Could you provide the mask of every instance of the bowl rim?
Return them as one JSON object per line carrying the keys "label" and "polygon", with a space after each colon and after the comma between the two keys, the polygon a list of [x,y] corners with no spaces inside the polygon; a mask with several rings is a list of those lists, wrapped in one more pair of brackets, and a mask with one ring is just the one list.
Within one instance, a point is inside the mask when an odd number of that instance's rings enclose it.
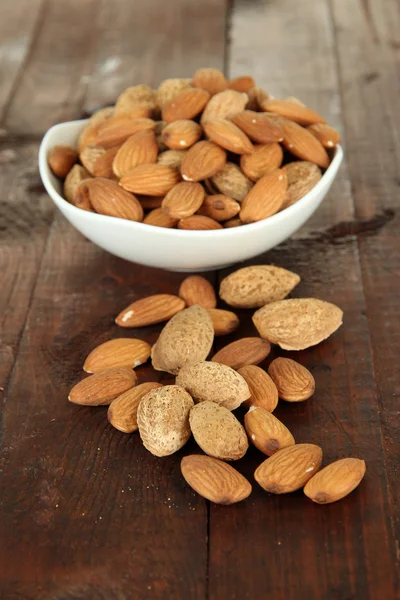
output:
{"label": "bowl rim", "polygon": [[[269,226],[278,226],[287,218],[294,217],[326,184],[326,180],[332,171],[336,173],[343,159],[343,149],[339,143],[333,150],[333,157],[330,164],[318,182],[307,194],[290,206],[267,218],[256,222],[236,227],[211,230],[185,230],[174,228],[161,228],[163,235],[171,237],[186,237],[203,239],[207,238],[236,236],[240,234],[256,233]],[[154,233],[156,228],[143,223],[82,210],[69,202],[56,190],[49,177],[50,171],[47,160],[47,156],[49,149],[49,139],[55,130],[67,128],[73,125],[78,125],[84,126],[90,119],[83,119],[64,122],[53,125],[45,134],[40,145],[38,156],[39,170],[43,184],[47,192],[55,203],[65,204],[68,210],[79,213],[79,217],[106,225],[110,220],[115,226],[117,221],[123,227],[131,228],[134,233],[138,228],[143,232],[147,227],[149,233]]]}

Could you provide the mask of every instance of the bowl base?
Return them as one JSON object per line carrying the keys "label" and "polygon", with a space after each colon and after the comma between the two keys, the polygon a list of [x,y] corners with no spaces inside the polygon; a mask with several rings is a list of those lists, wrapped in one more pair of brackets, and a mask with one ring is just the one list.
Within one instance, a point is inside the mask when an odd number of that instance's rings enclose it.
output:
{"label": "bowl base", "polygon": [[177,268],[165,269],[168,271],[175,272],[190,273],[207,272],[219,270],[223,269],[228,268],[234,265],[236,263],[227,263],[229,264],[216,265],[211,267],[199,268]]}

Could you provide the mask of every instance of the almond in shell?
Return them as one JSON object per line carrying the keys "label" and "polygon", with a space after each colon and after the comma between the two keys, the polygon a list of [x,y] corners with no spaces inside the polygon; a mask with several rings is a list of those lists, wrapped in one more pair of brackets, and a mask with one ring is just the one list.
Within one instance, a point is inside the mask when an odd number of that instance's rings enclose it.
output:
{"label": "almond in shell", "polygon": [[178,220],[170,216],[165,214],[161,206],[152,210],[147,214],[143,220],[143,224],[149,225],[166,228],[173,228],[177,226]]}
{"label": "almond in shell", "polygon": [[235,163],[227,162],[224,168],[211,177],[211,182],[216,189],[222,194],[226,195],[241,203],[252,188],[253,183],[241,170]]}
{"label": "almond in shell", "polygon": [[281,145],[278,143],[270,143],[272,144],[258,145],[254,146],[254,151],[252,154],[248,154],[241,156],[240,163],[241,168],[245,175],[252,180],[256,181],[266,174],[276,169],[280,168],[283,160],[283,151]]}
{"label": "almond in shell", "polygon": [[197,213],[204,216],[208,216],[218,222],[225,221],[232,218],[238,214],[240,210],[240,204],[231,198],[223,194],[214,194],[216,195],[207,196],[201,206],[198,210]]}
{"label": "almond in shell", "polygon": [[211,95],[213,95],[224,90],[228,87],[228,83],[223,73],[219,69],[211,68],[201,68],[196,71],[194,75],[191,83],[194,88],[200,88],[207,91]]}
{"label": "almond in shell", "polygon": [[105,342],[91,351],[84,362],[83,369],[88,373],[95,373],[105,369],[120,367],[135,368],[147,361],[151,353],[151,348],[148,343],[139,339],[129,338],[120,338]]}
{"label": "almond in shell", "polygon": [[206,121],[203,126],[206,135],[214,142],[228,151],[238,154],[248,154],[253,152],[253,146],[246,134],[231,121],[219,118],[221,119],[211,119]]}
{"label": "almond in shell", "polygon": [[215,119],[229,119],[239,112],[243,111],[248,101],[248,97],[247,94],[228,89],[229,90],[221,91],[212,97],[207,104],[202,114],[200,122],[203,124],[208,120]]}
{"label": "almond in shell", "polygon": [[336,461],[327,466],[314,475],[307,483],[304,488],[305,495],[318,504],[325,504],[334,502],[343,498],[352,492],[359,484],[363,478],[366,470],[366,466],[365,461],[355,458],[345,458]]}
{"label": "almond in shell", "polygon": [[186,389],[196,402],[214,402],[230,410],[234,410],[250,397],[250,391],[248,385],[241,375],[228,366],[207,361],[187,364],[182,367],[176,377],[176,384]]}
{"label": "almond in shell", "polygon": [[270,118],[264,113],[260,113],[248,110],[245,110],[232,117],[232,121],[253,141],[260,144],[268,144],[276,142],[281,142],[283,139],[283,133],[278,123],[274,120]]}
{"label": "almond in shell", "polygon": [[236,340],[221,349],[212,357],[212,361],[221,364],[227,365],[234,369],[238,369],[246,365],[256,365],[262,362],[268,355],[270,351],[270,343],[263,339],[256,337],[247,337]]}
{"label": "almond in shell", "polygon": [[137,116],[144,117],[148,117],[152,116],[156,107],[156,92],[149,86],[145,84],[142,84],[126,88],[119,96],[116,102],[114,114],[117,115],[125,115],[135,119]]}
{"label": "almond in shell", "polygon": [[78,141],[78,148],[80,154],[87,145],[95,142],[100,128],[103,123],[111,118],[114,112],[114,107],[106,107],[94,113],[85,126],[80,134]]}
{"label": "almond in shell", "polygon": [[216,308],[210,308],[208,312],[212,320],[213,325],[214,329],[214,335],[217,336],[227,335],[231,333],[237,329],[240,323],[239,319],[236,314],[230,311]]}
{"label": "almond in shell", "polygon": [[245,108],[252,111],[261,111],[261,104],[265,102],[269,99],[269,93],[262,88],[258,86],[255,86],[246,91],[248,98],[248,102]]}
{"label": "almond in shell", "polygon": [[259,221],[269,217],[278,212],[285,200],[287,188],[287,177],[285,172],[281,169],[277,169],[268,173],[259,179],[244,199],[241,205],[240,218],[243,223],[250,223]]}
{"label": "almond in shell", "polygon": [[188,119],[193,119],[202,112],[211,96],[206,90],[197,88],[187,88],[174,97],[170,103],[165,106],[162,111],[162,119],[169,123],[177,120]]}
{"label": "almond in shell", "polygon": [[268,369],[269,374],[278,389],[279,397],[283,400],[291,402],[297,402],[306,400],[312,396],[315,390],[315,380],[309,370],[297,362],[291,359],[282,357],[279,357],[272,361]]}
{"label": "almond in shell", "polygon": [[113,171],[118,178],[121,178],[139,165],[155,163],[158,155],[158,146],[156,140],[154,131],[150,130],[140,131],[134,134],[124,142],[117,152],[113,162]]}
{"label": "almond in shell", "polygon": [[140,401],[146,394],[154,389],[162,387],[161,383],[153,382],[146,382],[132,388],[126,392],[122,394],[112,401],[108,409],[107,416],[109,423],[120,431],[126,433],[132,433],[138,429],[137,418],[137,412]]}
{"label": "almond in shell", "polygon": [[314,123],[326,123],[325,119],[315,111],[297,101],[293,102],[292,99],[270,99],[262,103],[262,110],[278,114],[283,117],[304,126],[313,124]]}
{"label": "almond in shell", "polygon": [[181,220],[178,223],[178,228],[185,230],[212,230],[223,229],[222,225],[209,217],[196,214]]}
{"label": "almond in shell", "polygon": [[122,177],[119,183],[124,189],[135,193],[147,195],[158,196],[167,194],[180,180],[179,172],[175,169],[171,167],[159,164],[147,164],[138,166]]}
{"label": "almond in shell", "polygon": [[185,279],[180,286],[179,291],[179,295],[185,302],[186,306],[199,305],[207,309],[212,309],[216,307],[217,301],[214,289],[211,283],[203,277],[198,275],[192,275]]}
{"label": "almond in shell", "polygon": [[82,182],[84,180],[91,177],[88,171],[81,165],[75,164],[70,171],[67,176],[64,183],[64,196],[69,203],[74,203],[74,197],[79,186]]}
{"label": "almond in shell", "polygon": [[76,150],[70,146],[66,145],[56,145],[50,149],[47,157],[49,166],[53,174],[64,180],[78,159],[78,154]]}
{"label": "almond in shell", "polygon": [[79,188],[85,187],[87,191],[91,205],[97,213],[104,215],[122,218],[134,221],[141,221],[143,217],[143,209],[136,197],[120,187],[116,182],[103,178],[98,177],[84,181]]}
{"label": "almond in shell", "polygon": [[157,103],[162,109],[166,106],[176,97],[184,90],[191,89],[191,80],[182,78],[177,78],[173,79],[167,79],[162,81],[157,91]]}
{"label": "almond in shell", "polygon": [[246,431],[250,440],[260,451],[269,456],[271,456],[281,449],[294,445],[295,441],[293,436],[287,427],[269,411],[259,406],[252,406],[246,414],[244,420]]}
{"label": "almond in shell", "polygon": [[92,175],[94,175],[94,169],[98,159],[104,155],[108,151],[104,148],[100,147],[96,147],[93,145],[87,145],[84,149],[79,156],[80,161],[87,171]]}
{"label": "almond in shell", "polygon": [[246,433],[243,427],[235,416],[228,409],[213,402],[200,402],[191,409],[189,420],[191,429],[196,442],[207,455],[224,460],[237,460],[243,457],[248,448],[248,442]]}
{"label": "almond in shell", "polygon": [[324,147],[316,137],[306,129],[295,122],[284,119],[279,119],[279,123],[282,129],[284,135],[283,146],[295,156],[302,160],[311,162],[316,164],[322,168],[327,168],[330,162],[329,157]]}
{"label": "almond in shell", "polygon": [[187,149],[198,141],[202,135],[202,131],[200,125],[194,121],[190,120],[177,120],[170,123],[164,128],[161,134],[162,139],[165,145],[172,150]]}
{"label": "almond in shell", "polygon": [[194,214],[202,204],[205,194],[204,188],[202,187],[200,183],[190,182],[181,182],[172,188],[166,195],[162,203],[162,209],[165,214],[175,219],[182,219],[190,216]]}
{"label": "almond in shell", "polygon": [[200,141],[191,147],[186,153],[182,161],[180,170],[184,180],[197,182],[212,176],[223,169],[226,163],[226,152],[216,144],[208,141]]}
{"label": "almond in shell", "polygon": [[241,475],[237,470],[225,462],[209,456],[199,455],[190,455],[183,458],[181,462],[181,472],[188,485],[194,489],[197,493],[208,500],[217,504],[230,505],[242,501],[250,495],[252,489],[251,485],[246,478]]}
{"label": "almond in shell", "polygon": [[297,298],[295,299],[286,299],[268,304],[254,313],[253,321],[260,335],[264,338],[286,350],[301,350],[317,344],[326,339],[339,328],[342,323],[343,312],[340,308],[331,303],[312,298]]}
{"label": "almond in shell", "polygon": [[277,494],[287,493],[295,491],[303,487],[312,476],[319,470],[322,460],[322,451],[320,447],[313,444],[297,444],[289,446],[278,451],[270,457],[265,460],[256,470],[254,474],[255,479],[263,489],[269,492]]}
{"label": "almond in shell", "polygon": [[309,192],[318,182],[321,179],[322,175],[320,168],[315,164],[308,161],[297,161],[286,164],[283,168],[287,175],[288,181],[288,185],[286,197],[282,208],[286,208],[299,200]]}
{"label": "almond in shell", "polygon": [[245,379],[249,387],[252,396],[244,403],[244,406],[249,407],[255,406],[260,407],[272,413],[275,409],[278,403],[278,391],[271,377],[261,368],[255,365],[247,365],[238,369],[238,373]]}
{"label": "almond in shell", "polygon": [[167,150],[160,153],[157,160],[158,163],[164,165],[179,169],[182,161],[185,154],[185,150]]}
{"label": "almond in shell", "polygon": [[142,327],[166,321],[185,308],[185,304],[183,300],[176,296],[168,294],[156,294],[136,301],[127,306],[115,319],[117,325],[124,327]]}
{"label": "almond in shell", "polygon": [[103,370],[88,377],[82,380],[72,388],[68,397],[69,401],[76,404],[91,406],[108,405],[118,396],[135,386],[137,382],[137,376],[131,369],[123,368],[112,368]]}

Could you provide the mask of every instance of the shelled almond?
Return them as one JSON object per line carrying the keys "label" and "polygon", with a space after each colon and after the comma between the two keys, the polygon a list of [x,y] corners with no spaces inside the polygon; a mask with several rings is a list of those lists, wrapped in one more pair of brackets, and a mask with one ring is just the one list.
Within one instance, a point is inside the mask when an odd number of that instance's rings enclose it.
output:
{"label": "shelled almond", "polygon": [[[48,157],[49,166],[54,175],[65,181],[64,194],[67,201],[84,210],[139,222],[147,226],[175,228],[191,231],[210,231],[245,225],[268,218],[298,201],[314,187],[330,164],[331,156],[328,152],[340,142],[340,134],[317,112],[293,97],[275,99],[258,86],[249,74],[228,80],[218,68],[200,68],[191,79],[180,78],[163,80],[156,91],[146,84],[131,86],[121,92],[114,105],[97,111],[88,121],[80,134],[76,149],[70,146],[56,146],[50,150]],[[181,181],[199,183],[203,191],[204,201],[200,204],[182,193]],[[181,197],[176,215],[165,213],[169,220],[151,211],[160,208],[162,199],[170,194],[164,205],[166,210],[171,197]],[[78,185],[90,176],[94,179],[102,202],[91,202],[87,189],[78,191]],[[128,201],[124,191],[133,196],[162,198],[156,205],[147,200],[133,210],[127,208]],[[107,180],[122,188],[120,195],[107,184]]]}

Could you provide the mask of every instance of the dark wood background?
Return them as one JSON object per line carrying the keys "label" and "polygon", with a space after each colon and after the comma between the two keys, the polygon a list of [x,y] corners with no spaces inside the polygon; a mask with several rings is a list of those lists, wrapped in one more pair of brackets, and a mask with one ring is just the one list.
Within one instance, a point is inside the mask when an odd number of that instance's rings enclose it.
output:
{"label": "dark wood background", "polygon": [[[86,0],[2,0],[0,8],[0,353],[1,445],[0,599],[5,600],[246,600],[398,600],[400,457],[399,415],[400,375],[399,301],[400,297],[399,205],[399,107],[400,9],[396,0]],[[114,100],[123,87],[141,82],[157,85],[166,76],[190,76],[199,66],[219,66],[230,76],[250,73],[275,96],[296,95],[328,118],[343,133],[346,161],[329,196],[317,213],[293,239],[255,260],[292,268],[304,278],[295,295],[329,299],[345,309],[344,326],[327,343],[300,353],[299,360],[313,371],[318,391],[308,403],[277,408],[298,441],[321,443],[327,461],[354,454],[367,460],[367,475],[359,489],[344,501],[324,507],[314,505],[300,493],[279,497],[267,495],[256,484],[249,500],[229,508],[212,505],[190,491],[179,473],[180,454],[157,460],[144,450],[137,435],[127,436],[108,426],[105,408],[91,409],[68,405],[67,390],[79,379],[84,356],[96,345],[120,333],[112,319],[128,302],[155,292],[175,292],[184,276],[130,264],[103,252],[81,237],[57,212],[43,190],[37,171],[37,151],[42,135],[53,123],[81,117]],[[237,467],[250,478],[263,457],[253,448]],[[242,314],[241,335],[252,332],[249,315]],[[160,327],[153,327],[139,333],[154,342]],[[217,285],[223,273],[212,273],[209,278]],[[142,369],[142,381],[150,374]]]}

